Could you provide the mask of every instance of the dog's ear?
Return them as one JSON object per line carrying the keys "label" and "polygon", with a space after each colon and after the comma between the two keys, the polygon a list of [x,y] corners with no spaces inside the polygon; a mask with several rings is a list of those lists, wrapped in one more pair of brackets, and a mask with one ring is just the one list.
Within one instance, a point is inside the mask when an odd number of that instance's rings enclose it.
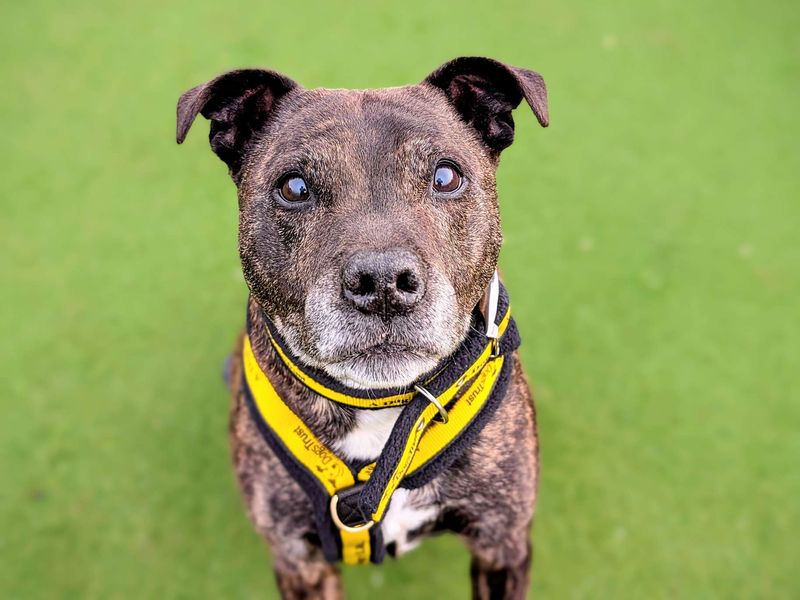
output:
{"label": "dog's ear", "polygon": [[512,143],[514,134],[514,124],[511,112],[525,98],[542,127],[546,127],[548,123],[547,96],[545,84],[541,75],[533,71],[506,65],[492,59],[480,57],[459,57],[443,65],[426,78],[425,82],[442,90],[465,122],[473,126],[481,135],[485,143],[493,152],[498,153]]}
{"label": "dog's ear", "polygon": [[177,142],[182,144],[198,112],[211,121],[209,138],[212,149],[228,166],[232,176],[236,179],[246,147],[254,135],[266,122],[274,110],[278,101],[288,92],[299,87],[297,83],[276,72],[257,69],[242,69],[228,72],[206,83],[190,89],[179,98],[177,106]]}

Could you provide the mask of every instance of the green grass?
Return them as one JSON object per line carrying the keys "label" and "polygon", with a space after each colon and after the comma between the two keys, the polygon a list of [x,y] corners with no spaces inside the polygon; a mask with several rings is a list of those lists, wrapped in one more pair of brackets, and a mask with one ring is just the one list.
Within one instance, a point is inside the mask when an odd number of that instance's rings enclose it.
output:
{"label": "green grass", "polygon": [[[225,447],[228,399],[220,379],[221,362],[242,322],[245,293],[235,248],[236,206],[233,185],[206,143],[207,123],[201,120],[183,148],[174,144],[174,106],[179,93],[227,68],[259,64],[283,71],[307,86],[375,87],[417,82],[443,61],[461,54],[483,54],[542,71],[550,87],[552,127],[542,131],[526,110],[517,111],[517,141],[506,153],[498,176],[506,236],[502,264],[524,338],[523,355],[538,397],[542,453],[533,592],[542,598],[797,598],[800,594],[800,233],[800,5],[789,0],[609,2],[459,2],[447,8],[416,0],[345,7],[329,2],[81,2],[6,2],[0,10],[1,140],[0,381],[0,598],[276,598],[267,552],[243,515]],[[445,536],[380,569],[346,570],[347,587],[352,598],[459,598],[468,595],[467,555],[456,540]]]}

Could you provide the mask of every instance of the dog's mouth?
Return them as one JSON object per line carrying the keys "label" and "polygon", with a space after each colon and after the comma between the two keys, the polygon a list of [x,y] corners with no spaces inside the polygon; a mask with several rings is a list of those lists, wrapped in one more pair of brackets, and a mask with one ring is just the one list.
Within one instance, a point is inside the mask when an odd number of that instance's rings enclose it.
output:
{"label": "dog's mouth", "polygon": [[363,330],[359,336],[345,335],[338,338],[337,343],[324,345],[324,340],[315,339],[310,349],[304,351],[303,344],[298,344],[297,330],[290,327],[284,330],[284,339],[297,355],[300,360],[310,366],[320,369],[343,384],[358,388],[376,389],[408,386],[435,368],[440,362],[443,356],[443,349],[432,347],[430,341],[405,334],[407,339],[400,341],[385,335],[379,335],[370,340],[365,338]]}
{"label": "dog's mouth", "polygon": [[336,331],[337,335],[331,335],[333,330],[327,329],[328,338],[315,338],[309,351],[300,353],[299,357],[311,366],[321,369],[344,384],[355,387],[376,389],[408,386],[433,370],[445,356],[452,352],[459,340],[458,334],[451,329],[448,336],[436,337],[429,328],[408,325],[404,326],[397,325],[401,333],[371,332],[344,327]]}
{"label": "dog's mouth", "polygon": [[372,388],[376,389],[408,386],[433,370],[440,363],[440,357],[426,352],[392,344],[382,344],[346,356],[338,360],[326,363],[322,368],[327,373],[339,381],[356,388]]}
{"label": "dog's mouth", "polygon": [[417,345],[412,346],[407,344],[384,341],[362,349],[348,351],[342,353],[332,360],[328,361],[328,364],[335,365],[370,357],[375,358],[401,358],[405,357],[414,358],[425,360],[437,360],[440,358],[433,349],[424,347]]}
{"label": "dog's mouth", "polygon": [[290,349],[306,364],[319,369],[343,383],[358,387],[376,389],[411,385],[436,367],[442,359],[454,351],[466,333],[469,323],[469,314],[465,315],[458,309],[452,287],[443,277],[429,283],[425,298],[412,310],[385,320],[379,316],[360,312],[342,300],[337,279],[331,275],[327,285],[318,284],[306,298],[304,313],[286,321],[279,330]]}

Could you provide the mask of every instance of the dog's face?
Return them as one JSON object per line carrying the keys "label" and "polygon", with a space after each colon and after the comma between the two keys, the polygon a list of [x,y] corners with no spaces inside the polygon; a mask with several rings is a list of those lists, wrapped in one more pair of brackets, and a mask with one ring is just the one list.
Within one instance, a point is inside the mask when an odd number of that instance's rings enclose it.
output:
{"label": "dog's face", "polygon": [[247,285],[292,350],[307,363],[348,384],[361,387],[404,386],[416,380],[456,349],[469,327],[473,309],[479,301],[496,266],[501,238],[494,178],[499,154],[513,139],[512,109],[525,97],[543,126],[548,124],[544,85],[538,74],[480,58],[462,58],[446,64],[419,85],[377,90],[306,90],[277,73],[253,70],[231,72],[184,94],[178,104],[178,141],[182,141],[197,112],[211,119],[211,147],[227,163],[238,188],[240,212],[239,249]]}

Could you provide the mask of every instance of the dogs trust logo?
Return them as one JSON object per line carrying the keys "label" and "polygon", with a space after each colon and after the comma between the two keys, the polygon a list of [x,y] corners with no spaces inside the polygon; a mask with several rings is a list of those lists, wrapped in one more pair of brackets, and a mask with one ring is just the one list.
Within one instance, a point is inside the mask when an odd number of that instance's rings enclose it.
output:
{"label": "dogs trust logo", "polygon": [[486,381],[492,377],[497,369],[496,361],[492,359],[484,368],[480,375],[480,379],[472,389],[469,394],[465,399],[465,402],[470,406],[483,391],[486,385]]}
{"label": "dogs trust logo", "polygon": [[294,433],[299,437],[307,451],[308,451],[317,456],[320,457],[322,463],[326,468],[333,459],[333,457],[329,450],[317,441],[311,437],[309,431],[298,425],[294,430]]}
{"label": "dogs trust logo", "polygon": [[312,454],[320,458],[321,464],[316,466],[316,470],[324,476],[333,487],[336,487],[339,478],[342,474],[342,467],[334,461],[334,456],[329,449],[315,439],[308,430],[299,425],[292,431],[300,440],[305,449]]}

